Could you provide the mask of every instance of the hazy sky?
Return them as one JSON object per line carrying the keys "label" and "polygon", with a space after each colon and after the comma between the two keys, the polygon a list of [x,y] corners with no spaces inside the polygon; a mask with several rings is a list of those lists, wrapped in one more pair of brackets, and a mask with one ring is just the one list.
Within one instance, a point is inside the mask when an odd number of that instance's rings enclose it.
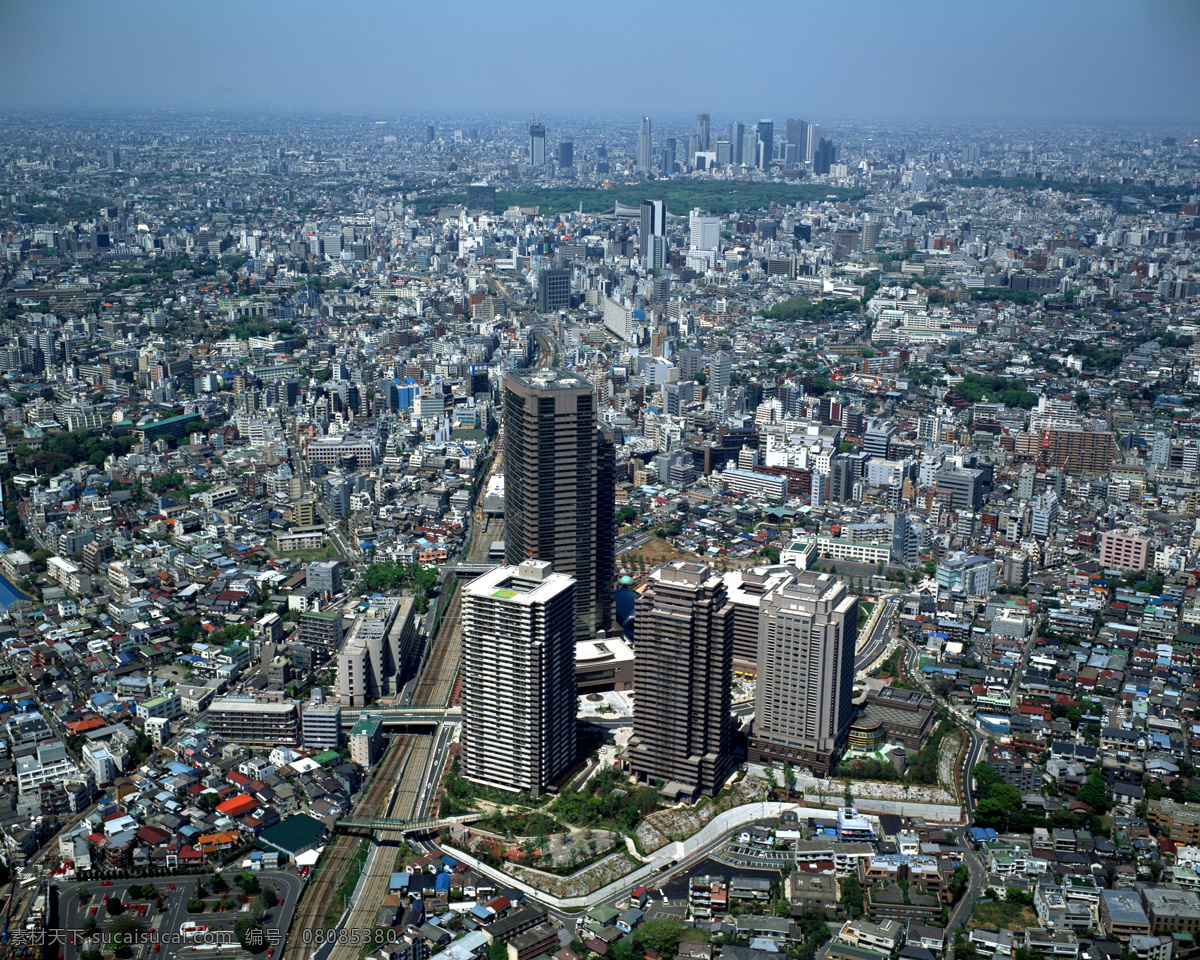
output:
{"label": "hazy sky", "polygon": [[716,123],[731,118],[914,118],[1190,122],[1200,119],[1200,0],[857,0],[710,2],[535,0],[203,0],[0,0],[0,108],[173,108],[189,111],[349,111],[368,114],[433,113],[618,117],[685,115],[708,110]]}

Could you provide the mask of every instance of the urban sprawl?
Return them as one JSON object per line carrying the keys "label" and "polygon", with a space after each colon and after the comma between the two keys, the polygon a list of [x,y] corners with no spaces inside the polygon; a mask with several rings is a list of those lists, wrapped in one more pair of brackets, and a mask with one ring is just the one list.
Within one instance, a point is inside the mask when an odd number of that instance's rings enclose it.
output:
{"label": "urban sprawl", "polygon": [[0,120],[0,498],[0,857],[1,951],[15,958],[187,960],[198,956],[392,960],[984,960],[1187,960],[1200,956],[1200,700],[1194,670],[1200,643],[1200,145],[1186,129],[689,119],[221,118],[168,115],[80,118],[11,114]]}

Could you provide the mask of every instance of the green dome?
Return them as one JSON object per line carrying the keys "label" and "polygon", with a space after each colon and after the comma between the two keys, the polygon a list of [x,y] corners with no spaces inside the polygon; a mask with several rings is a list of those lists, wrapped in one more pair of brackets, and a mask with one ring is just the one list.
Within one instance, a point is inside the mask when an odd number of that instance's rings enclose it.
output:
{"label": "green dome", "polygon": [[621,577],[619,581],[622,585],[631,585],[633,582],[630,576],[626,575]]}

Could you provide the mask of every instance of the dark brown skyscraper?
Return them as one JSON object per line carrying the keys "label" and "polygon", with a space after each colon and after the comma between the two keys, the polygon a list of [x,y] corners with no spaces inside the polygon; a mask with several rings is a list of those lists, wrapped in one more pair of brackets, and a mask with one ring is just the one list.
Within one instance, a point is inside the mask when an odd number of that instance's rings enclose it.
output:
{"label": "dark brown skyscraper", "polygon": [[630,770],[643,779],[684,784],[698,792],[715,793],[727,778],[731,765],[731,679],[733,644],[733,611],[723,581],[704,564],[678,561],[653,572],[648,590],[636,603],[634,687],[636,691],[634,731],[626,756]]}
{"label": "dark brown skyscraper", "polygon": [[614,452],[611,440],[597,429],[596,398],[591,382],[571,372],[553,370],[526,370],[506,375],[504,390],[505,510],[506,563],[515,565],[533,558],[552,562],[554,571],[576,579],[577,637],[588,640],[611,623],[614,552]]}

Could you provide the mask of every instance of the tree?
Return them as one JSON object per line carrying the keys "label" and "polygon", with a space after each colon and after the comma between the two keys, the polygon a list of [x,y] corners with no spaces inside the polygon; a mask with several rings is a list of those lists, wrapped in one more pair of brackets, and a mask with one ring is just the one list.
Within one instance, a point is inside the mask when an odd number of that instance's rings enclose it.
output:
{"label": "tree", "polygon": [[792,764],[786,763],[783,768],[783,777],[789,793],[794,792],[797,782],[797,778],[795,770]]}
{"label": "tree", "polygon": [[969,881],[969,867],[964,863],[957,866],[952,877],[951,886],[953,897],[953,902],[957,902],[961,897]]}
{"label": "tree", "polygon": [[116,942],[130,945],[143,932],[143,924],[131,914],[124,914],[116,919],[109,927],[109,934],[119,938]]}
{"label": "tree", "polygon": [[105,909],[109,916],[117,916],[124,912],[124,907],[119,898],[112,897],[105,902]]}
{"label": "tree", "polygon": [[1074,401],[1081,412],[1087,409],[1090,404],[1090,395],[1085,391],[1080,390],[1075,394]]}
{"label": "tree", "polygon": [[994,768],[988,762],[979,762],[972,767],[971,774],[975,779],[980,790],[980,796],[986,797],[989,789],[994,784],[999,781],[999,777]]}
{"label": "tree", "polygon": [[1011,813],[1021,810],[1022,799],[1017,788],[1007,783],[995,783],[989,788],[988,796],[977,803],[973,818],[981,824],[995,828],[1006,827]]}
{"label": "tree", "polygon": [[507,944],[498,938],[492,940],[488,953],[489,960],[507,960],[508,953],[507,948]]}
{"label": "tree", "polygon": [[262,932],[257,926],[252,916],[242,913],[234,923],[234,934],[244,949],[252,953],[261,952],[266,946],[266,939]]}
{"label": "tree", "polygon": [[[653,920],[645,923],[634,933],[633,946],[636,951],[648,945],[662,956],[675,956],[685,935],[685,929],[682,923],[676,920]],[[695,935],[690,929],[687,933]]]}
{"label": "tree", "polygon": [[636,520],[639,514],[637,508],[631,504],[627,504],[619,509],[616,513],[615,518],[615,524],[618,527],[631,523]]}
{"label": "tree", "polygon": [[1088,804],[1098,814],[1104,814],[1108,808],[1108,797],[1106,784],[1098,772],[1093,771],[1076,793],[1076,799]]}
{"label": "tree", "polygon": [[854,874],[850,875],[840,880],[842,899],[848,912],[853,919],[861,916],[863,911],[863,896],[860,884]]}

